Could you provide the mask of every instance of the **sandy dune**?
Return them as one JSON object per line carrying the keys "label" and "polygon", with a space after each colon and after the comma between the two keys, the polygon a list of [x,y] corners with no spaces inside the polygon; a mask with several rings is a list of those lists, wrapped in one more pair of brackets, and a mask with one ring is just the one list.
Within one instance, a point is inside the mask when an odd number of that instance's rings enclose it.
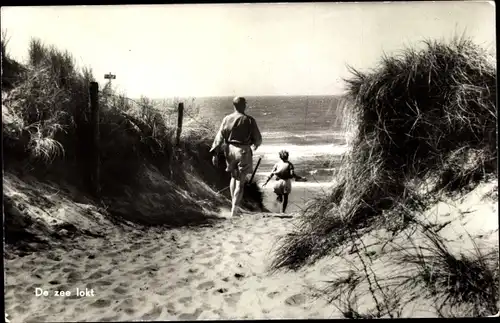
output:
{"label": "sandy dune", "polygon": [[[11,322],[135,320],[262,318],[325,318],[339,316],[326,302],[305,293],[309,284],[320,279],[318,270],[271,275],[267,270],[271,248],[276,237],[287,232],[291,228],[293,219],[280,217],[276,213],[265,216],[245,213],[244,217],[222,221],[214,226],[187,230],[179,229],[166,232],[128,233],[117,235],[108,241],[98,239],[76,242],[73,251],[55,250],[37,253],[6,261],[6,285],[5,289],[6,309]],[[94,290],[94,296],[76,297],[76,288]],[[53,296],[56,290],[71,290],[71,296]],[[49,296],[35,296],[36,287],[49,291]]]}
{"label": "sandy dune", "polygon": [[[268,269],[276,239],[292,230],[298,215],[245,213],[241,218],[226,219],[209,226],[168,230],[152,229],[145,231],[116,228],[104,238],[75,238],[63,248],[35,252],[21,257],[11,254],[5,261],[5,308],[11,322],[86,321],[230,319],[301,318],[340,318],[343,314],[334,306],[327,303],[315,289],[325,287],[325,282],[344,275],[357,264],[354,255],[321,260],[314,265],[297,272],[271,274]],[[455,203],[439,204],[424,215],[436,223],[447,223],[441,232],[459,247],[464,247],[464,229],[473,236],[480,237],[484,245],[490,248],[498,245],[498,223],[496,198],[484,199],[492,192],[497,192],[497,183],[482,184],[474,191]],[[370,267],[379,275],[392,275],[395,269],[389,266],[381,246],[374,246],[372,252],[380,256]],[[424,300],[404,312],[403,317],[435,317],[429,302]],[[374,306],[367,293],[358,301],[362,309]],[[50,292],[47,296],[35,296],[36,287]],[[54,296],[55,290],[72,292],[70,296]],[[75,289],[91,292],[87,296],[77,297]],[[220,216],[226,216],[230,213],[226,209]]]}

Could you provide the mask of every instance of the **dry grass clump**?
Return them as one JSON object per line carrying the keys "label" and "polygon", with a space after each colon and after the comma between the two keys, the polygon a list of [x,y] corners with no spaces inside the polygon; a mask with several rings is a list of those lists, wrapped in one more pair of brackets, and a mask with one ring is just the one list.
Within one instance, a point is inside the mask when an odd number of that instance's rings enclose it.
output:
{"label": "dry grass clump", "polygon": [[[214,201],[202,207],[183,208],[193,214],[180,217],[176,215],[186,200],[179,195],[185,190],[193,190],[186,178],[186,174],[211,174],[202,179],[212,179],[208,183],[222,186],[220,178],[226,174],[211,166],[211,156],[207,153],[217,128],[209,124],[193,124],[186,115],[180,147],[175,147],[177,112],[175,103],[168,106],[160,105],[146,97],[134,101],[116,93],[110,86],[105,86],[99,92],[100,124],[100,169],[101,199],[107,200],[109,209],[112,213],[114,202],[124,197],[131,191],[146,196],[150,193],[156,194],[153,199],[146,199],[144,207],[149,213],[153,209],[163,213],[157,216],[165,221],[178,223],[179,218],[202,217],[202,209],[214,209],[219,202],[216,194],[211,192]],[[82,191],[90,192],[89,183],[82,179],[92,166],[92,130],[88,105],[89,93],[89,82],[94,80],[91,69],[79,69],[70,53],[46,45],[34,38],[29,45],[28,61],[20,71],[5,63],[2,78],[7,75],[13,75],[12,88],[2,95],[2,108],[3,124],[5,167],[7,171],[26,172],[39,177],[62,178]],[[155,177],[165,178],[161,185],[170,187],[167,191],[157,188],[144,174],[149,167],[155,169]],[[194,190],[192,198],[207,199],[208,187]],[[3,62],[15,62],[8,57],[6,41],[2,37],[2,57],[7,59]],[[195,114],[195,106],[185,106],[185,115]],[[116,212],[120,213],[124,210],[123,203],[117,203]],[[161,199],[159,192],[163,192],[168,198]],[[132,211],[136,212],[140,205],[135,205]]]}
{"label": "dry grass clump", "polygon": [[423,240],[417,243],[413,242],[413,248],[399,250],[399,254],[393,259],[404,268],[413,267],[412,273],[418,273],[407,277],[399,284],[408,292],[418,293],[422,297],[433,299],[438,314],[445,317],[476,316],[484,316],[496,313],[499,309],[497,305],[499,300],[499,256],[498,249],[484,253],[469,235],[474,247],[474,251],[458,253],[452,251],[440,235],[431,231],[425,231]]}
{"label": "dry grass clump", "polygon": [[[357,259],[348,258],[344,259],[355,267],[346,272],[336,271],[334,279],[328,280],[325,288],[319,291],[321,296],[327,295],[329,302],[339,310],[345,318],[392,318],[403,317],[413,314],[417,307],[427,315],[445,317],[487,316],[498,312],[499,296],[499,259],[498,248],[485,252],[469,237],[474,246],[473,250],[467,251],[454,250],[445,239],[436,230],[428,229],[423,231],[419,238],[409,237],[405,241],[409,242],[410,246],[396,242],[391,243],[393,248],[391,252],[381,257],[367,251],[367,246],[362,244],[353,248]],[[386,270],[373,270],[372,265],[380,267],[382,263]]]}
{"label": "dry grass clump", "polygon": [[417,50],[409,47],[396,56],[384,56],[376,69],[365,73],[352,69],[353,76],[348,81],[347,102],[344,106],[345,112],[352,122],[349,126],[354,134],[351,149],[345,157],[335,179],[336,185],[329,196],[322,198],[305,210],[302,224],[295,233],[285,238],[274,262],[274,268],[299,268],[341,248],[350,232],[365,233],[376,228],[391,228],[395,233],[412,224],[415,212],[421,211],[434,200],[435,194],[421,194],[424,188],[428,192],[439,190],[458,191],[466,187],[473,187],[487,175],[496,174],[496,69],[486,52],[469,40],[456,38],[449,43],[427,41],[425,49]]}
{"label": "dry grass clump", "polygon": [[[352,77],[347,80],[348,89],[343,108],[346,131],[350,133],[351,148],[344,157],[334,179],[335,185],[329,195],[320,197],[305,210],[301,222],[295,232],[283,238],[272,266],[273,270],[286,269],[296,270],[329,255],[345,256],[345,249],[352,245],[356,247],[368,233],[378,229],[393,234],[377,242],[384,246],[405,231],[410,241],[417,230],[424,231],[428,226],[418,216],[444,194],[462,194],[471,190],[481,182],[497,175],[496,110],[496,66],[486,52],[469,40],[456,38],[449,43],[427,41],[423,50],[408,48],[397,55],[383,57],[378,67],[370,72],[362,72],[352,69]],[[403,284],[378,280],[358,250],[357,255],[365,271],[347,281],[337,280],[326,293],[338,302],[340,295],[347,295],[342,311],[346,317],[390,317],[401,316],[402,308],[414,299],[408,292],[414,290],[433,298],[441,316],[453,316],[460,308],[460,313],[479,315],[497,312],[498,290],[498,261],[486,261],[492,257],[480,253],[478,248],[472,255],[456,256],[447,249],[441,238],[434,233],[427,236],[428,242],[426,252],[419,246],[416,253],[405,254],[400,263],[414,264],[412,270],[405,271],[406,279]],[[368,287],[362,294],[373,299],[375,307],[364,314],[360,314],[352,303],[363,281]],[[393,295],[399,302],[391,302],[387,295]]]}
{"label": "dry grass clump", "polygon": [[[68,52],[63,53],[52,47],[46,47],[39,40],[34,40],[30,43],[29,52],[29,63],[17,76],[12,89],[3,96],[2,103],[23,122],[18,123],[19,132],[4,132],[4,138],[13,145],[19,145],[18,149],[13,149],[21,155],[11,156],[16,159],[30,158],[41,159],[48,163],[52,162],[55,158],[64,154],[63,146],[67,148],[72,148],[65,139],[75,135],[75,121],[73,116],[86,106],[86,97],[81,94],[86,93],[87,82],[91,80],[91,72],[85,69],[82,74],[76,74],[74,60]],[[4,41],[1,50],[6,50]],[[5,73],[16,73],[13,71],[5,71]]]}

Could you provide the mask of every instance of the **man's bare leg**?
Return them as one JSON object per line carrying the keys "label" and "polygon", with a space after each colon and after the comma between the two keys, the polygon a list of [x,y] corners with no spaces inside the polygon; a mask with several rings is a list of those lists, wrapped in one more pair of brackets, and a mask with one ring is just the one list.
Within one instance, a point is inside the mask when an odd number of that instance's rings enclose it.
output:
{"label": "man's bare leg", "polygon": [[230,184],[231,202],[231,217],[235,216],[234,215],[234,206],[235,196],[236,184],[236,180],[234,176],[231,176]]}
{"label": "man's bare leg", "polygon": [[235,179],[235,189],[233,198],[232,203],[232,208],[231,213],[234,217],[237,213],[237,208],[239,205],[242,199],[244,191],[245,177],[241,175],[239,179]]}
{"label": "man's bare leg", "polygon": [[235,193],[236,181],[234,177],[232,176],[231,175],[230,186],[231,199],[232,201],[235,195],[233,194]]}

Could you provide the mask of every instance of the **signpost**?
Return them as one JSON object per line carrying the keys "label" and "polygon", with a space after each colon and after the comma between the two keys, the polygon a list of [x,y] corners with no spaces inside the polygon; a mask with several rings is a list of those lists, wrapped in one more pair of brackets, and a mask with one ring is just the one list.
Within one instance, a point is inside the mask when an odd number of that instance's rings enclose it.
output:
{"label": "signpost", "polygon": [[116,75],[114,75],[110,72],[109,74],[105,74],[104,77],[104,78],[109,80],[110,83],[112,79],[116,79]]}
{"label": "signpost", "polygon": [[[110,72],[109,73],[104,75],[104,78],[107,79],[108,79],[108,83],[105,87],[109,89],[110,92],[111,90],[111,80],[116,79],[116,75],[115,75]],[[108,95],[107,94],[105,99],[107,103],[108,97]],[[113,103],[114,101],[114,96],[113,98]]]}

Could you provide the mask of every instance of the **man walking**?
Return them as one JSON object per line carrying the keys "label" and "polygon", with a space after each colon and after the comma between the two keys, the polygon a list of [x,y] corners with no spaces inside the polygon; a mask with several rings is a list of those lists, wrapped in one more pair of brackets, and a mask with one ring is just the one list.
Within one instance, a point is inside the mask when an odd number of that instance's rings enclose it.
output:
{"label": "man walking", "polygon": [[213,155],[212,161],[215,167],[218,162],[218,152],[223,149],[226,160],[226,171],[231,173],[230,189],[232,201],[231,217],[236,216],[237,208],[242,199],[243,195],[246,176],[252,172],[253,167],[252,156],[253,158],[252,145],[254,151],[261,145],[262,139],[260,131],[254,118],[245,114],[246,104],[246,100],[242,97],[237,97],[233,99],[233,104],[235,111],[231,114],[225,116],[218,132],[214,140],[212,147],[210,151]]}

